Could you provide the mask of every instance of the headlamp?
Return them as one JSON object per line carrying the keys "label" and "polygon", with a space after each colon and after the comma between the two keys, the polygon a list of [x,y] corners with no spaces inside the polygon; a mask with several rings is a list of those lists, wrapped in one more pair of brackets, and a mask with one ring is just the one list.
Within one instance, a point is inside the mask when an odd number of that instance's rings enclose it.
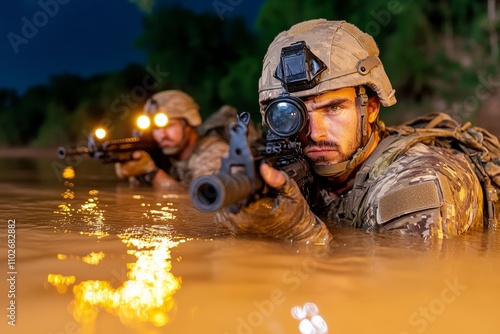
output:
{"label": "headlamp", "polygon": [[265,122],[271,131],[277,135],[283,137],[291,137],[297,135],[302,130],[306,123],[307,111],[304,102],[298,98],[287,94],[283,94],[270,102],[266,108],[264,116],[265,118]]}
{"label": "headlamp", "polygon": [[136,122],[137,126],[141,129],[144,130],[148,129],[151,125],[155,128],[162,128],[166,126],[168,124],[169,120],[167,115],[161,112],[156,114],[152,117],[153,121],[152,123],[151,121],[151,117],[144,115],[139,116]]}
{"label": "headlamp", "polygon": [[168,122],[168,118],[166,114],[162,113],[157,113],[154,117],[154,125],[157,127],[164,127],[166,126]]}
{"label": "headlamp", "polygon": [[144,114],[139,117],[137,121],[137,125],[142,129],[145,129],[152,125],[157,128],[162,128],[167,125],[169,120],[167,115],[163,112],[159,111],[160,109],[157,101],[153,98],[149,98],[146,103],[144,107]]}

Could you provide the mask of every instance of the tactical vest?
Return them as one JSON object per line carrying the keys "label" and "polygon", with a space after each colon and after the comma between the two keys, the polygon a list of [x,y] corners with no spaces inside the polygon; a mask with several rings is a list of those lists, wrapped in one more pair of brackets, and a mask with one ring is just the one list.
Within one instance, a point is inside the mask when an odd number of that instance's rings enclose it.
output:
{"label": "tactical vest", "polygon": [[214,135],[200,137],[198,141],[196,142],[190,155],[186,160],[182,161],[174,161],[170,167],[169,174],[175,179],[181,183],[187,185],[193,180],[194,170],[195,169],[205,168],[199,165],[194,166],[192,162],[194,158],[207,150],[211,146],[218,142],[227,142],[221,138]]}
{"label": "tactical vest", "polygon": [[500,187],[500,144],[498,139],[483,128],[471,126],[470,121],[462,126],[443,112],[420,117],[396,127],[389,127],[381,130],[382,139],[376,149],[364,163],[356,175],[353,187],[348,196],[348,200],[343,202],[337,214],[344,220],[356,226],[362,225],[359,221],[362,217],[363,203],[368,190],[375,179],[393,162],[416,143],[420,143],[458,150],[464,153],[482,186],[485,203],[484,213],[485,217],[484,222],[485,227],[493,226],[500,220],[497,216],[500,205],[499,199]]}

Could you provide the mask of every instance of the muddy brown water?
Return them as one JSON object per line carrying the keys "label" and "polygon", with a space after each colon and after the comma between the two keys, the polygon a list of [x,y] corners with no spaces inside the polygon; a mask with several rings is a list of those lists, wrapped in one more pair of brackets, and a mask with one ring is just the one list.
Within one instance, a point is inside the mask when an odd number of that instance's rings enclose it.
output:
{"label": "muddy brown water", "polygon": [[374,234],[352,229],[334,229],[334,246],[327,252],[299,250],[292,246],[261,240],[234,238],[213,225],[211,214],[201,214],[192,207],[187,194],[180,192],[154,191],[148,188],[132,188],[116,180],[111,166],[85,160],[75,167],[75,178],[68,181],[61,177],[61,162],[54,158],[31,159],[10,157],[0,159],[0,273],[1,333],[145,333],[225,333],[230,334],[271,333],[394,333],[500,333],[500,238],[497,230],[476,231],[454,239],[426,241],[396,234]]}

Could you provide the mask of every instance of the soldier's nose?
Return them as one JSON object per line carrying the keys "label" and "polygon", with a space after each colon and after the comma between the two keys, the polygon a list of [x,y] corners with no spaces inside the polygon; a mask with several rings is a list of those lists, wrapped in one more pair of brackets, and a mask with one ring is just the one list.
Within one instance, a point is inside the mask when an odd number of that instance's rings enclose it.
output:
{"label": "soldier's nose", "polygon": [[326,129],[324,125],[323,118],[316,113],[310,111],[309,116],[308,123],[309,129],[308,134],[308,138],[316,142],[324,141],[326,138]]}

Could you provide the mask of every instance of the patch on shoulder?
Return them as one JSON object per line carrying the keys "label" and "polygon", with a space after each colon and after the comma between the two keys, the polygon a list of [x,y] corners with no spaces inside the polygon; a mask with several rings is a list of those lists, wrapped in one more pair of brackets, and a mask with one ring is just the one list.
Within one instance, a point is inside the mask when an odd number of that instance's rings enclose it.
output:
{"label": "patch on shoulder", "polygon": [[424,210],[442,207],[443,199],[437,185],[434,181],[429,181],[407,186],[389,193],[380,198],[379,205],[380,224],[383,224],[395,218],[405,215]]}

